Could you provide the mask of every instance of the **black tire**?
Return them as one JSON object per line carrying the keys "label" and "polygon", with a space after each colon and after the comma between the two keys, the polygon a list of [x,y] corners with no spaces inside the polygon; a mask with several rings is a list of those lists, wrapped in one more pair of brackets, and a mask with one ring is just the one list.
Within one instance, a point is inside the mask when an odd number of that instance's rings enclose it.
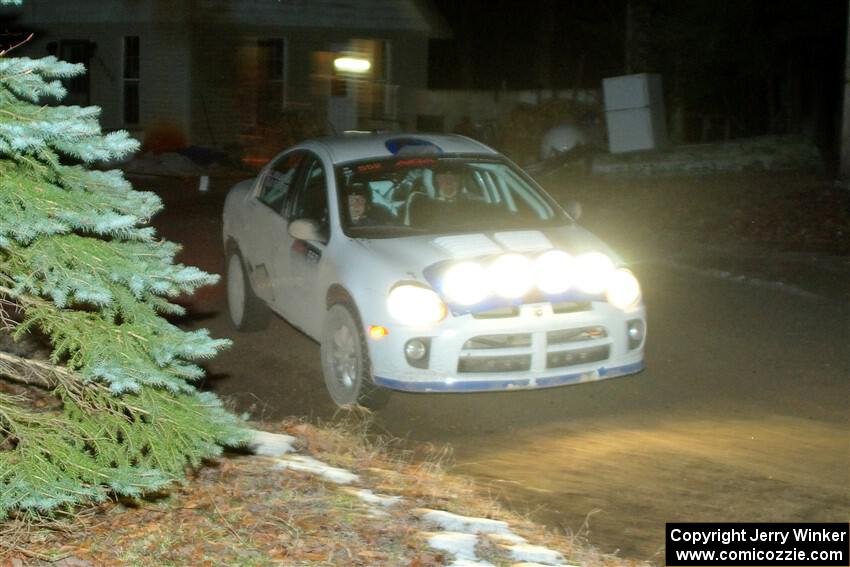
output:
{"label": "black tire", "polygon": [[226,292],[228,308],[228,313],[231,323],[239,330],[245,332],[260,330],[267,326],[270,314],[268,308],[254,293],[245,268],[245,264],[238,250],[234,248],[228,252],[226,262]]}
{"label": "black tire", "polygon": [[372,368],[365,337],[359,317],[355,309],[344,303],[338,303],[331,306],[326,315],[322,331],[321,350],[322,370],[326,387],[331,398],[338,406],[360,405],[373,410],[383,408],[389,400],[390,391],[374,384],[372,377]]}

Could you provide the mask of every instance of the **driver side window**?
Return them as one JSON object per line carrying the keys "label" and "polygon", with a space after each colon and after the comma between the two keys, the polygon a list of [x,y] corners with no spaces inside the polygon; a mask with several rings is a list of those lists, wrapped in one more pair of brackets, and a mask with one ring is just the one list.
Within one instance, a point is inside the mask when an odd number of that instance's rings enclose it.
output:
{"label": "driver side window", "polygon": [[321,228],[325,230],[328,228],[328,214],[327,181],[325,170],[320,159],[311,155],[307,161],[297,187],[291,198],[287,216],[289,220],[300,219],[310,219],[318,222]]}
{"label": "driver side window", "polygon": [[259,201],[266,205],[276,212],[280,212],[287,197],[294,184],[299,167],[304,160],[304,152],[295,152],[280,157],[269,169],[263,180],[263,185],[258,196]]}

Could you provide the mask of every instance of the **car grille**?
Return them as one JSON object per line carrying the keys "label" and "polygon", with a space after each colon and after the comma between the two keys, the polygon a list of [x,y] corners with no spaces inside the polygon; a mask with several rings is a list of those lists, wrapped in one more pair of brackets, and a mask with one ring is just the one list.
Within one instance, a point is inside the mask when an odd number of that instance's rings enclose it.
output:
{"label": "car grille", "polygon": [[552,304],[553,313],[556,314],[572,313],[577,312],[589,311],[593,308],[591,302],[557,302]]}
{"label": "car grille", "polygon": [[496,319],[516,317],[520,314],[519,308],[512,305],[511,307],[507,307],[492,309],[484,311],[476,312],[472,314],[473,318],[478,319]]}
{"label": "car grille", "polygon": [[511,355],[507,356],[469,357],[460,359],[458,366],[458,372],[463,373],[477,373],[506,372],[525,371],[529,370],[531,363],[531,355]]}
{"label": "car grille", "polygon": [[[458,363],[458,373],[483,373],[527,371],[532,369],[535,354],[545,357],[545,369],[562,368],[607,360],[610,355],[610,345],[607,341],[607,331],[600,325],[578,328],[535,333],[539,336],[539,346],[535,346],[534,333],[517,333],[482,335],[468,339],[463,345]],[[537,368],[544,364],[542,359]]]}
{"label": "car grille", "polygon": [[567,367],[586,363],[602,361],[608,359],[610,350],[610,345],[605,345],[582,349],[547,353],[547,369]]}
{"label": "car grille", "polygon": [[499,348],[522,347],[529,347],[531,344],[531,335],[527,333],[525,334],[514,334],[486,335],[475,337],[467,341],[464,345],[464,350],[488,349]]}
{"label": "car grille", "polygon": [[583,328],[566,330],[552,331],[547,334],[547,340],[548,344],[568,344],[574,342],[579,342],[607,337],[607,333],[603,326],[593,326]]}
{"label": "car grille", "polygon": [[[520,315],[520,308],[516,306],[508,306],[471,313],[474,319],[499,319],[516,317]],[[588,311],[592,310],[592,306],[591,302],[568,302],[555,302],[551,304],[553,314],[563,314]]]}

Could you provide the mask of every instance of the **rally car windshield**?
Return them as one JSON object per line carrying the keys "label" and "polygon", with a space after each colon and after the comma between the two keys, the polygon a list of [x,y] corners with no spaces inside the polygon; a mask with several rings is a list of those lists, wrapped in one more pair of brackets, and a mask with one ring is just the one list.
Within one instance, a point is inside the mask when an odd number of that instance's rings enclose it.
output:
{"label": "rally car windshield", "polygon": [[570,220],[548,195],[542,192],[521,172],[504,161],[491,158],[463,158],[427,157],[361,161],[338,166],[336,173],[342,226],[345,233],[356,238],[386,238],[418,234],[460,233],[512,229],[536,229],[568,224]]}

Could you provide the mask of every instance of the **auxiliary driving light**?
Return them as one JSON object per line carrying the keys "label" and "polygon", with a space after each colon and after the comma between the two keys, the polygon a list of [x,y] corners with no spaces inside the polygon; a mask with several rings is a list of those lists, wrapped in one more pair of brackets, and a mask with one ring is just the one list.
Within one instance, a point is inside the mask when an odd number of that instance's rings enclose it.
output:
{"label": "auxiliary driving light", "polygon": [[473,305],[485,299],[490,292],[487,283],[487,274],[482,266],[474,262],[461,262],[451,267],[444,276],[442,288],[447,297],[456,303],[464,306]]}
{"label": "auxiliary driving light", "polygon": [[537,258],[534,263],[535,279],[540,290],[548,294],[558,294],[563,293],[568,290],[572,282],[572,275],[574,271],[573,264],[573,258],[568,254],[560,250],[551,250],[544,253]]}
{"label": "auxiliary driving light", "polygon": [[513,299],[523,296],[531,289],[533,285],[531,261],[527,257],[517,254],[505,254],[495,259],[489,267],[489,273],[493,288],[496,293],[504,298]]}

